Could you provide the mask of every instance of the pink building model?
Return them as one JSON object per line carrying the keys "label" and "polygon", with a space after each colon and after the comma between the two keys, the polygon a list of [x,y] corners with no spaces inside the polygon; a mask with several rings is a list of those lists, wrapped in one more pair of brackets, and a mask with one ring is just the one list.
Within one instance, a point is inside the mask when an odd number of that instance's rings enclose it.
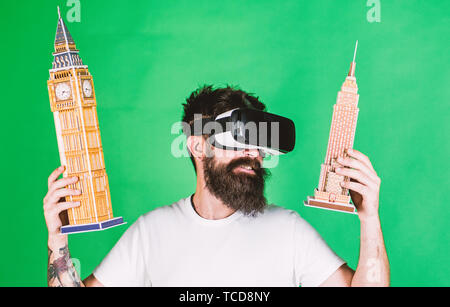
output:
{"label": "pink building model", "polygon": [[350,203],[350,198],[348,189],[342,188],[340,184],[343,181],[348,181],[350,178],[335,174],[335,168],[342,166],[337,162],[337,158],[346,156],[346,151],[352,148],[353,146],[358,114],[359,110],[357,106],[359,98],[357,85],[355,75],[355,60],[357,45],[357,41],[356,43],[353,60],[351,64],[349,72],[337,96],[337,101],[334,107],[327,151],[325,161],[321,166],[321,170],[318,188],[314,190],[314,197],[308,197],[304,204],[307,206],[350,213],[357,213],[354,205]]}

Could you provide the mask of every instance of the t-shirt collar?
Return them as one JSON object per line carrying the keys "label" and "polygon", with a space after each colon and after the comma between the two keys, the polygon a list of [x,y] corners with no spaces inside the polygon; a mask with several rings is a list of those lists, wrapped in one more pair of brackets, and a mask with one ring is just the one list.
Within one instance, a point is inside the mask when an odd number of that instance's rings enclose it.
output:
{"label": "t-shirt collar", "polygon": [[224,225],[229,223],[235,220],[243,215],[239,210],[236,211],[227,217],[220,219],[215,220],[211,219],[207,219],[200,216],[195,210],[193,206],[192,199],[194,194],[193,194],[189,197],[185,198],[184,203],[184,210],[190,218],[191,218],[197,222],[207,225]]}

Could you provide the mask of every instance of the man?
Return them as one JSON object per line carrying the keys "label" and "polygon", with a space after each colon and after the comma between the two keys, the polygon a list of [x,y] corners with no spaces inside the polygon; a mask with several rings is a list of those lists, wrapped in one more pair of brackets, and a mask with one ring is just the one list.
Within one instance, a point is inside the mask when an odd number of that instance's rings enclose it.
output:
{"label": "man", "polygon": [[[126,232],[102,262],[89,277],[81,281],[70,260],[67,235],[60,235],[59,230],[62,224],[59,214],[65,210],[80,205],[68,202],[58,202],[63,196],[76,195],[81,192],[64,188],[69,184],[76,182],[78,178],[67,178],[56,180],[64,168],[60,167],[51,174],[48,180],[49,191],[44,199],[44,211],[49,234],[49,259],[48,286],[300,286],[389,286],[389,266],[378,215],[378,204],[380,180],[367,157],[356,150],[349,151],[349,157],[337,160],[343,167],[335,172],[352,178],[344,187],[350,189],[352,200],[357,208],[361,226],[361,238],[359,264],[354,272],[327,245],[316,231],[294,211],[268,204],[264,195],[264,184],[269,172],[262,168],[263,156],[261,150],[248,148],[238,150],[226,149],[212,145],[206,135],[188,135],[187,146],[197,174],[197,186],[194,194],[171,205],[158,208],[140,217]],[[243,91],[228,87],[216,89],[206,86],[193,92],[184,105],[183,123],[193,124],[195,113],[205,118],[215,118],[220,114],[235,109],[250,109],[264,111],[266,106],[255,97]]]}

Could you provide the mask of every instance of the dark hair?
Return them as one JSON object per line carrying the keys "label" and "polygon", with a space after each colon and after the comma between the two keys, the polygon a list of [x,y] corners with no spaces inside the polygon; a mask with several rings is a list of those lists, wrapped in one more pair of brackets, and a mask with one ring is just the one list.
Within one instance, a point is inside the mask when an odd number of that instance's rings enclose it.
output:
{"label": "dark hair", "polygon": [[[194,114],[202,114],[203,117],[214,118],[218,115],[227,111],[237,108],[250,108],[262,111],[266,110],[265,104],[260,101],[259,98],[236,87],[232,86],[227,86],[224,88],[218,88],[214,89],[212,85],[204,85],[191,93],[191,94],[183,105],[184,110],[183,114],[182,121],[189,124],[193,122],[194,118]],[[195,169],[196,169],[194,158],[191,155],[190,157]]]}

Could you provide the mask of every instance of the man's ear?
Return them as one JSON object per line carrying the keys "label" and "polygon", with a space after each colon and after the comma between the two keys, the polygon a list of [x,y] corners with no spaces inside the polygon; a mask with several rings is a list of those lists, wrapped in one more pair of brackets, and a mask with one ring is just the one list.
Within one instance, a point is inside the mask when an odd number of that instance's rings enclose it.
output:
{"label": "man's ear", "polygon": [[187,139],[187,147],[192,156],[201,160],[205,157],[205,138],[202,136],[189,136]]}

